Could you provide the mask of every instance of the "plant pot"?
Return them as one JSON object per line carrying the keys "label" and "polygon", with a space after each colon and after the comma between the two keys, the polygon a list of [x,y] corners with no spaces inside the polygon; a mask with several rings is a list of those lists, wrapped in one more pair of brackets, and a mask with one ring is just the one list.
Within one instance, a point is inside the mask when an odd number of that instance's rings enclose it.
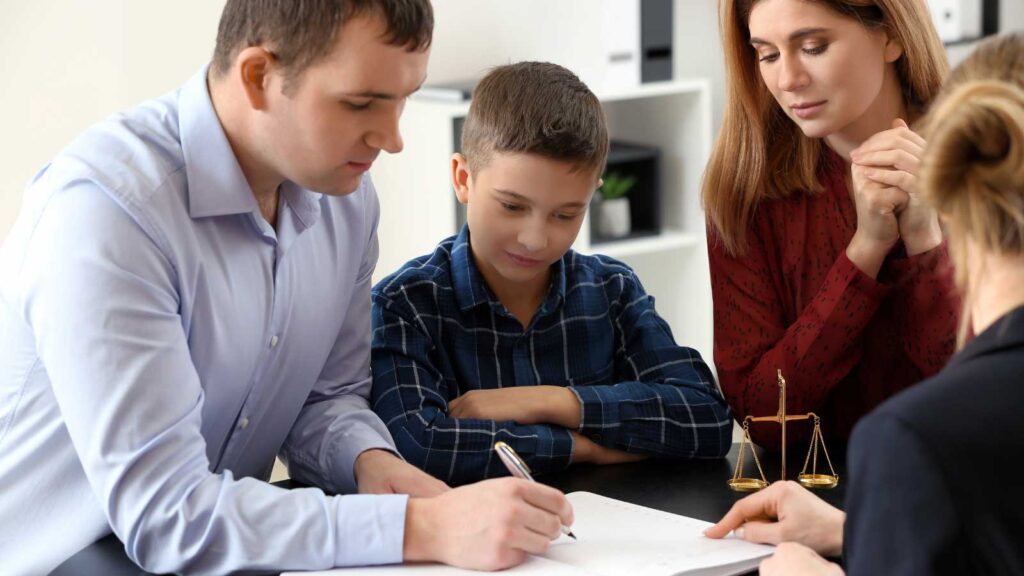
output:
{"label": "plant pot", "polygon": [[597,204],[597,231],[600,236],[612,238],[624,237],[631,233],[631,217],[629,199],[624,197],[607,200],[603,199]]}

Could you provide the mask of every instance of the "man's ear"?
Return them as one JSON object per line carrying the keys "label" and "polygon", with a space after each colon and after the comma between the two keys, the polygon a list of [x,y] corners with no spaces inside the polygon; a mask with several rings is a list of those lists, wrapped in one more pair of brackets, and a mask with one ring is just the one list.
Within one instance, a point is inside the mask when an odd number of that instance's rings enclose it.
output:
{"label": "man's ear", "polygon": [[267,96],[270,85],[270,74],[275,64],[273,54],[261,47],[254,46],[246,48],[240,52],[236,58],[236,69],[239,75],[246,98],[253,109],[258,110],[264,110],[267,106]]}
{"label": "man's ear", "polygon": [[462,204],[468,204],[470,187],[472,177],[469,168],[468,161],[464,155],[460,153],[454,153],[451,159],[451,175],[452,185],[455,191],[458,201]]}
{"label": "man's ear", "polygon": [[889,35],[887,38],[884,55],[886,63],[893,63],[900,59],[904,53],[904,47],[897,39]]}

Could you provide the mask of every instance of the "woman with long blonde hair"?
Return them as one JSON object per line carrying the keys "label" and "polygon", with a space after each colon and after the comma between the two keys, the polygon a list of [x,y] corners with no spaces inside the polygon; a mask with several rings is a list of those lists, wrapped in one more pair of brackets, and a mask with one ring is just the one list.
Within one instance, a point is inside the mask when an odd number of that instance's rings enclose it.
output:
{"label": "woman with long blonde hair", "polygon": [[[924,140],[910,127],[937,94],[949,66],[924,0],[719,0],[728,79],[728,97],[721,131],[706,172],[703,193],[708,218],[709,253],[715,317],[714,358],[724,394],[738,417],[774,415],[778,408],[777,372],[781,370],[788,383],[787,409],[791,413],[816,412],[828,437],[844,443],[857,419],[889,396],[940,370],[954,350],[958,308],[948,271],[948,255],[934,210],[919,201],[917,173]],[[779,427],[753,427],[753,440],[772,449],[780,445]],[[805,441],[811,429],[791,426],[789,441]]]}
{"label": "woman with long blonde hair", "polygon": [[707,535],[720,538],[731,530],[749,541],[777,543],[790,541],[761,565],[761,575],[843,574],[839,567],[817,556],[843,553],[847,573],[854,574],[1024,574],[1024,503],[1013,490],[1021,476],[1020,456],[1024,447],[1024,309],[1024,32],[987,40],[957,68],[922,126],[928,140],[920,178],[924,200],[937,209],[945,223],[959,289],[964,293],[964,324],[978,336],[967,343],[938,375],[886,402],[858,425],[850,444],[846,516],[792,482],[778,483],[738,503]]}

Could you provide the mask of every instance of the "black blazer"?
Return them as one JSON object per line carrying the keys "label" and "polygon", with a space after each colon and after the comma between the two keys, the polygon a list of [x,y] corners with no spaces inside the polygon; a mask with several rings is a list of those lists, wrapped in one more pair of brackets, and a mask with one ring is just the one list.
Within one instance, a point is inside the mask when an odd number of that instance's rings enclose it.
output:
{"label": "black blazer", "polygon": [[1002,317],[959,352],[939,374],[891,398],[862,420],[853,431],[848,453],[849,480],[845,508],[848,514],[844,530],[844,555],[848,575],[975,574],[1024,574],[1024,306]]}

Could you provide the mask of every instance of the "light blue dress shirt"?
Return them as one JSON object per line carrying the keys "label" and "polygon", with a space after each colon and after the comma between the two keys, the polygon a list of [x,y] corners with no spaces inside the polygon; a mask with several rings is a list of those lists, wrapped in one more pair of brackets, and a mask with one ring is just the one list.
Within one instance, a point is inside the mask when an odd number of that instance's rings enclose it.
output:
{"label": "light blue dress shirt", "polygon": [[322,569],[333,566],[401,562],[407,496],[329,496],[317,489],[284,490],[266,483],[276,454],[287,460],[292,478],[338,493],[354,492],[353,461],[369,448],[394,449],[388,430],[369,408],[370,278],[377,254],[378,202],[368,176],[352,195],[325,197],[288,183],[282,184],[276,232],[263,218],[213,109],[203,69],[179,90],[100,123],[82,135],[36,176],[26,193],[21,213],[0,254],[0,572],[17,574],[45,572],[113,529],[130,557],[150,572],[220,573],[242,569]]}

